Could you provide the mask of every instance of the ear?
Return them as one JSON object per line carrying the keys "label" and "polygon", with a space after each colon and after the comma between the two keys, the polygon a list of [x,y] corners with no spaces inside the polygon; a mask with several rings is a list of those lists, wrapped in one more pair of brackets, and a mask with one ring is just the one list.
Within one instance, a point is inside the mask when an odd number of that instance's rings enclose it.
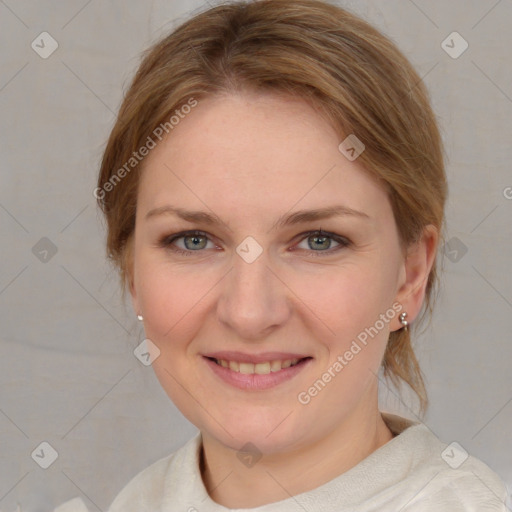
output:
{"label": "ear", "polygon": [[[407,321],[411,323],[417,318],[423,304],[429,275],[435,260],[439,239],[439,233],[437,228],[432,225],[428,225],[424,229],[420,239],[408,247],[401,274],[403,277],[396,299],[403,307],[401,311],[407,313]],[[397,318],[397,329],[403,327]]]}
{"label": "ear", "polygon": [[134,245],[133,235],[126,241],[125,251],[123,260],[124,270],[125,268],[126,285],[130,293],[132,301],[132,304],[135,315],[137,315],[141,313],[136,291],[134,271],[134,264],[133,243]]}
{"label": "ear", "polygon": [[130,272],[127,276],[128,286],[130,293],[132,301],[132,304],[135,315],[141,314],[140,308],[134,283],[133,274],[133,272]]}

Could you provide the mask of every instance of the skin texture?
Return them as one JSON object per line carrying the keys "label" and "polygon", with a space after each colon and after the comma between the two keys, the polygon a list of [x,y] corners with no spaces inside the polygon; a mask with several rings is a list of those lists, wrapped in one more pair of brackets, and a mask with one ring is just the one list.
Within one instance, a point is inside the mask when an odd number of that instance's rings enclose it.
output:
{"label": "skin texture", "polygon": [[[341,140],[332,128],[307,102],[282,95],[246,92],[206,98],[147,156],[139,188],[130,288],[135,312],[143,314],[146,337],[158,346],[161,354],[152,364],[161,385],[182,413],[202,431],[204,447],[202,477],[212,499],[225,507],[248,508],[279,501],[321,485],[349,469],[393,437],[378,412],[378,373],[389,332],[401,328],[397,314],[307,405],[299,402],[297,394],[308,389],[350,346],[352,341],[398,301],[412,323],[420,310],[438,239],[436,230],[431,225],[405,258],[387,193],[362,169],[357,160],[350,162],[338,149]],[[234,350],[254,354],[273,350],[309,355],[314,359],[292,379],[266,391],[243,391],[223,382],[212,372],[201,354],[217,350]],[[277,219],[283,214],[340,204],[364,213],[368,218],[347,215],[276,228]],[[168,204],[189,210],[199,210],[219,216],[223,223],[216,225],[184,221],[169,213],[145,218],[148,211]],[[250,265],[236,253],[236,247],[249,235],[263,248],[263,253]],[[247,468],[237,457],[237,451],[249,441],[263,454],[255,465]],[[166,247],[158,242],[182,231],[198,229],[208,234],[194,250],[194,236],[177,239]],[[351,240],[345,247],[334,239],[318,240],[307,232],[321,229]],[[172,252],[172,248],[188,249],[188,256]]]}

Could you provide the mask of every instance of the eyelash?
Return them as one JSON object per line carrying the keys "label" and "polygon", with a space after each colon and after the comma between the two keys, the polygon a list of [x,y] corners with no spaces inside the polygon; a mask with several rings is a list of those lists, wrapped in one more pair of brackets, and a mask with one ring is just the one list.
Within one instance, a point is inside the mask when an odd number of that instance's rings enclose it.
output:
{"label": "eyelash", "polygon": [[[321,229],[300,234],[302,237],[298,243],[310,237],[315,236],[330,238],[340,244],[339,246],[333,249],[316,251],[312,250],[302,249],[314,254],[315,257],[323,257],[322,253],[329,255],[351,245],[350,240],[332,233],[326,232]],[[158,243],[159,247],[168,249],[176,253],[186,256],[190,256],[195,252],[201,252],[201,250],[194,251],[190,250],[184,250],[172,245],[173,242],[181,238],[184,238],[190,236],[198,236],[205,237],[209,240],[208,234],[202,231],[193,230],[178,233],[173,235],[163,237]]]}

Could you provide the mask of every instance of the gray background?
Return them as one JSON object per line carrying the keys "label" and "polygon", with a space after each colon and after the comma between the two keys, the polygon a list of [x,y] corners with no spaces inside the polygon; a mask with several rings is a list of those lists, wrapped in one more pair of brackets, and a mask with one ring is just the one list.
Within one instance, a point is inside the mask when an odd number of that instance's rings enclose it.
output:
{"label": "gray background", "polygon": [[[136,69],[141,51],[204,4],[200,1],[50,1],[0,0],[0,141],[1,147],[0,226],[1,240],[0,299],[0,510],[10,512],[21,502],[23,511],[47,511],[78,495],[91,510],[105,510],[127,481],[143,468],[178,448],[196,432],[167,398],[151,370],[136,359],[132,352],[144,337],[129,304],[122,304],[115,273],[104,260],[104,229],[92,195],[101,154],[129,79]],[[456,440],[470,453],[485,461],[512,487],[512,357],[512,225],[512,175],[511,170],[512,89],[511,48],[512,1],[393,0],[339,2],[368,19],[393,39],[413,62],[429,88],[447,147],[450,194],[447,212],[449,250],[440,249],[444,269],[443,284],[433,322],[415,344],[427,381],[431,405],[424,422],[446,443]],[[42,59],[30,46],[42,31],[48,31],[60,46],[48,59]],[[58,451],[58,459],[45,471],[30,456],[43,440]],[[455,30],[470,44],[468,50],[455,60],[440,45]],[[413,413],[398,399],[395,391],[382,384],[382,407],[414,418]],[[52,247],[44,237],[50,240],[58,252],[40,252]]]}

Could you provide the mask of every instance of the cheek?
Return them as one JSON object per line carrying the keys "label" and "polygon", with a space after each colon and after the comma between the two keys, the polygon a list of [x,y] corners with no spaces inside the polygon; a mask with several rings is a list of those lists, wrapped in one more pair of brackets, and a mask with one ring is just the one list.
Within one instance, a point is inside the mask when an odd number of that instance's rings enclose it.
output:
{"label": "cheek", "polygon": [[190,365],[184,363],[187,349],[201,327],[201,317],[204,313],[200,301],[212,286],[207,284],[207,279],[199,278],[197,274],[178,272],[162,262],[152,262],[139,258],[138,293],[139,302],[144,313],[144,328],[146,337],[158,347],[160,354],[152,363],[152,367],[162,387],[172,401],[192,423],[199,424],[200,414],[185,389],[194,388],[187,383],[198,379],[190,372]]}
{"label": "cheek", "polygon": [[354,335],[369,324],[373,324],[380,314],[390,307],[393,297],[394,289],[391,281],[384,271],[378,268],[378,263],[374,261],[371,265],[348,265],[342,268],[334,268],[322,274],[305,278],[303,274],[295,277],[295,283],[291,285],[299,298],[303,301],[337,339],[346,339],[348,335]]}
{"label": "cheek", "polygon": [[[336,374],[336,383],[330,389],[353,389],[355,398],[358,389],[364,389],[369,381],[373,381],[380,365],[386,346],[392,321],[396,313],[391,307],[394,299],[394,285],[391,276],[392,272],[387,272],[380,266],[378,261],[373,260],[366,265],[354,265],[338,269],[307,283],[303,282],[300,288],[304,297],[304,301],[321,321],[316,323],[327,327],[324,331],[327,335],[317,339],[324,344],[326,360],[324,369]],[[325,400],[338,400],[335,392]],[[383,321],[381,315],[385,315]]]}
{"label": "cheek", "polygon": [[151,329],[151,334],[157,343],[165,338],[175,336],[175,332],[185,325],[190,323],[190,319],[197,315],[200,307],[200,302],[206,291],[211,288],[203,277],[199,278],[197,274],[189,272],[180,272],[161,262],[152,262],[149,258],[145,260],[142,256],[138,261],[137,286],[137,292],[140,308],[144,312],[145,326]]}

